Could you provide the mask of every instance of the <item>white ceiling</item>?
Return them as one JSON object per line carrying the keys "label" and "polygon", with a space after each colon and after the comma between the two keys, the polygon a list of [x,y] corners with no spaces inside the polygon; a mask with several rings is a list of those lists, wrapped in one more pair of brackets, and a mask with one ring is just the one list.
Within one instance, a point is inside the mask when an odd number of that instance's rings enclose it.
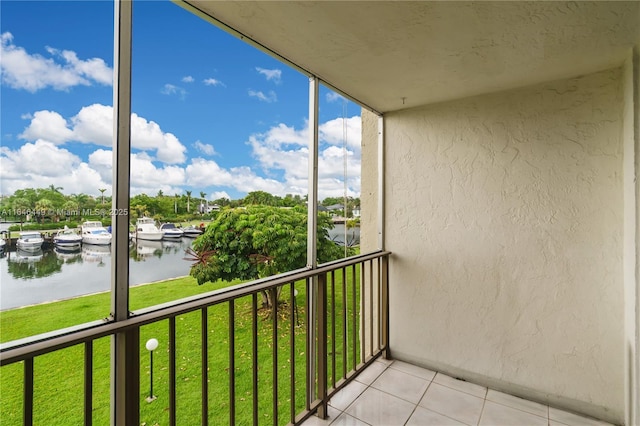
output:
{"label": "white ceiling", "polygon": [[580,75],[620,65],[628,55],[629,47],[640,42],[640,2],[500,2],[484,1],[468,2],[446,1],[439,2],[355,1],[231,1],[189,0],[187,3],[295,63],[377,111],[384,112]]}

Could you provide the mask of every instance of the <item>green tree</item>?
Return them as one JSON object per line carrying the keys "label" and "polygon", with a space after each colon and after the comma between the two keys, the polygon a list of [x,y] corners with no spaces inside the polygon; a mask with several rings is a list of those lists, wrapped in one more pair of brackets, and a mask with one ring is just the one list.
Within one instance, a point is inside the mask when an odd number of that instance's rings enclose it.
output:
{"label": "green tree", "polygon": [[230,205],[232,201],[225,197],[223,197],[213,201],[213,203],[221,207],[225,207]]}
{"label": "green tree", "polygon": [[262,205],[275,206],[279,205],[278,197],[276,197],[264,191],[252,191],[244,198],[243,203],[245,205]]}
{"label": "green tree", "polygon": [[[224,209],[207,227],[206,231],[194,241],[194,264],[191,268],[190,274],[197,279],[199,285],[220,280],[229,281],[236,279],[252,280],[304,267],[307,263],[307,214],[304,208],[285,209],[267,206],[250,206],[246,208]],[[328,230],[334,227],[328,216],[323,214],[318,217],[318,229],[317,260],[321,263],[341,258],[343,253],[341,248],[329,239]],[[269,305],[273,303],[267,297],[264,301]]]}
{"label": "green tree", "polygon": [[80,194],[76,194],[71,196],[72,199],[76,202],[78,206],[78,210],[81,212],[86,205],[89,200],[89,196],[85,194],[81,193]]}
{"label": "green tree", "polygon": [[12,201],[12,207],[14,212],[20,219],[20,229],[22,230],[23,221],[26,215],[26,211],[32,208],[33,206],[27,198],[15,197]]}
{"label": "green tree", "polygon": [[40,218],[42,223],[44,223],[44,218],[49,215],[50,215],[54,205],[52,201],[46,198],[42,198],[36,202],[35,208],[37,212],[38,217]]}
{"label": "green tree", "polygon": [[13,197],[26,199],[29,205],[27,208],[29,209],[33,209],[35,205],[39,198],[38,193],[35,189],[31,188],[21,190],[17,190],[13,195]]}
{"label": "green tree", "polygon": [[62,208],[68,221],[70,216],[73,215],[78,215],[79,207],[79,206],[78,202],[72,199],[70,199],[63,204]]}
{"label": "green tree", "polygon": [[99,189],[99,190],[101,193],[102,200],[102,204],[104,204],[104,192],[108,189]]}

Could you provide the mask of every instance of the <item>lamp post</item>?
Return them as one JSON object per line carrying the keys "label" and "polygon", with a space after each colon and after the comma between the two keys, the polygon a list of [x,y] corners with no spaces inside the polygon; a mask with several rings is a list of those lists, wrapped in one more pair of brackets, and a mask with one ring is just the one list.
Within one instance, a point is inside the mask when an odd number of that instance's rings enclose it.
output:
{"label": "lamp post", "polygon": [[150,389],[149,396],[145,399],[149,403],[155,400],[157,397],[153,395],[153,352],[158,346],[158,340],[154,338],[150,338],[146,343],[146,348],[150,354]]}
{"label": "lamp post", "polygon": [[298,308],[297,304],[297,300],[298,290],[296,289],[294,289],[294,297],[293,302],[295,310],[296,321],[296,325],[299,327],[300,326],[299,321]]}

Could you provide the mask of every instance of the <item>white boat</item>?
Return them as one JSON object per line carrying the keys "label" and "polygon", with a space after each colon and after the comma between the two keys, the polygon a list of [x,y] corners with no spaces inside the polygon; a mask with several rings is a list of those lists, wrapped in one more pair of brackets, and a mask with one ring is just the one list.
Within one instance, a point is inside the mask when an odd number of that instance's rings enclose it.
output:
{"label": "white boat", "polygon": [[41,250],[44,240],[40,232],[34,231],[24,231],[26,232],[21,232],[16,244],[17,249],[28,251],[32,252]]}
{"label": "white boat", "polygon": [[183,229],[183,233],[185,237],[187,237],[194,238],[203,233],[202,229],[191,225],[191,226],[184,228]]}
{"label": "white boat", "polygon": [[155,225],[154,219],[146,217],[142,217],[137,219],[135,233],[134,238],[142,240],[148,240],[157,241],[162,240],[163,236],[163,232]]}
{"label": "white boat", "polygon": [[65,225],[64,229],[57,232],[53,239],[54,246],[60,249],[70,251],[79,249],[84,238],[74,230],[70,229]]}
{"label": "white boat", "polygon": [[102,225],[101,221],[88,221],[83,223],[82,228],[82,242],[87,244],[102,245],[108,245],[111,243],[112,235]]}
{"label": "white boat", "polygon": [[166,239],[177,239],[182,238],[184,234],[182,230],[181,229],[176,227],[175,224],[171,223],[165,223],[160,226],[160,229],[163,233],[163,238]]}

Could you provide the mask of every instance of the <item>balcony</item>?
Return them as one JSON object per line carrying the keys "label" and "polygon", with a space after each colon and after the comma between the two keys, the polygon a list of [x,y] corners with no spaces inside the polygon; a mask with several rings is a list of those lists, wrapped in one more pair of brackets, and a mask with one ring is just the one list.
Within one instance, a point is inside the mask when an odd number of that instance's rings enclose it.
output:
{"label": "balcony", "polygon": [[[328,400],[385,353],[387,346],[388,252],[376,252],[226,288],[133,313],[125,320],[92,323],[4,344],[0,347],[0,372],[7,373],[9,368],[19,367],[22,375],[22,405],[14,410],[4,407],[3,425],[20,420],[25,425],[46,423],[59,416],[56,407],[72,402],[65,416],[71,424],[103,424],[110,404],[98,391],[110,386],[116,402],[111,404],[110,422],[117,425],[146,423],[172,424],[300,424],[318,412],[321,416],[326,412]],[[154,391],[153,369],[141,355],[145,348],[146,327],[154,327],[160,340],[166,342],[155,364],[155,371],[161,374]],[[75,383],[52,396],[42,386],[41,377],[50,373],[42,365],[51,365],[52,358],[66,376],[58,379]],[[196,342],[199,360],[184,363],[185,341]],[[121,339],[122,363],[117,363],[117,351],[105,351],[104,336],[114,343]],[[107,384],[98,371],[105,366],[105,358],[111,358],[112,380]],[[267,292],[273,300],[281,300],[269,309],[260,309],[258,299]],[[214,325],[210,319],[214,309],[227,313],[225,318]],[[199,386],[186,388],[182,383],[192,378],[199,380]],[[213,339],[213,331],[221,328],[226,329],[222,339]],[[148,372],[151,376],[150,389],[140,381]],[[153,404],[158,408],[155,414],[149,414]]]}
{"label": "balcony", "polygon": [[[41,419],[34,384],[39,381],[34,369],[38,357],[80,344],[84,345],[84,386],[74,391],[84,395],[84,418],[73,423],[94,424],[94,379],[95,341],[102,337],[123,334],[129,341],[126,370],[130,373],[124,391],[128,398],[122,421],[115,424],[140,424],[140,405],[147,395],[140,382],[140,371],[147,368],[140,355],[142,344],[140,336],[143,327],[168,319],[169,356],[164,369],[168,369],[168,395],[157,395],[169,403],[168,423],[237,424],[265,424],[340,425],[353,424],[386,425],[563,425],[576,426],[609,424],[520,398],[398,360],[385,359],[383,355],[389,353],[387,330],[388,253],[372,253],[322,266],[317,271],[299,271],[243,285],[136,313],[127,321],[59,333],[55,336],[42,336],[3,345],[0,357],[3,367],[23,361],[23,425],[38,424]],[[197,394],[180,390],[176,366],[182,334],[176,331],[176,319],[183,320],[187,314],[200,315],[201,333],[200,387]],[[230,342],[236,342],[235,336],[245,326],[236,317],[237,310],[248,298],[251,309],[252,348],[209,341],[207,336],[214,325],[207,324],[208,310],[220,305],[229,312],[227,330]],[[280,292],[283,300],[295,301],[298,288],[304,293],[300,304],[286,303],[285,320],[276,312],[265,322],[273,327],[266,340],[258,329],[264,326],[258,318],[257,298],[262,291]],[[216,351],[229,352],[227,371],[235,371],[224,386],[227,395],[213,397],[209,382],[213,380],[211,355]],[[180,409],[178,403],[186,399],[201,400],[200,412],[195,415]],[[252,372],[252,390],[239,385],[241,371],[246,368]],[[271,398],[270,409],[258,408],[258,394],[267,392]],[[315,294],[317,316],[306,308],[309,294]],[[269,363],[258,362],[258,351],[269,356]],[[219,410],[212,412],[213,406],[227,406],[221,419]]]}
{"label": "balcony", "polygon": [[405,425],[409,426],[464,425],[507,425],[604,426],[610,424],[507,394],[400,361],[379,359],[362,372],[356,379],[335,395],[329,402],[327,419],[313,417],[304,422],[303,426],[335,425]]}
{"label": "balcony", "polygon": [[[420,424],[454,422],[469,424],[607,424],[571,413],[588,414],[616,424],[640,425],[639,254],[638,173],[639,61],[638,2],[367,2],[225,2],[187,1],[180,5],[283,59],[288,58],[311,77],[310,110],[317,112],[317,86],[322,80],[363,104],[363,212],[363,251],[375,253],[310,270],[299,271],[147,311],[109,323],[2,347],[2,366],[24,361],[24,424],[37,423],[33,365],[40,355],[82,343],[85,349],[84,424],[92,424],[92,340],[107,336],[121,343],[117,353],[127,364],[114,366],[112,424],[138,424],[143,390],[140,377],[141,326],[168,321],[168,424],[222,423],[319,424]],[[176,382],[176,319],[183,314],[199,315],[205,329],[208,309],[221,305],[229,310],[229,323],[234,324],[235,303],[242,299],[254,308],[259,292],[280,290],[291,301],[296,290],[302,293],[304,336],[314,336],[300,343],[285,333],[286,350],[271,352],[268,364],[244,364],[253,378],[246,402],[236,393],[237,374],[227,376],[224,416],[212,417],[207,377],[207,333],[202,333],[200,412],[185,418],[179,402],[183,397]],[[342,275],[356,277],[357,290],[348,289],[359,310],[354,320],[332,298],[345,282]],[[257,409],[256,394],[267,391],[270,407]],[[403,407],[391,419],[375,415],[399,406]],[[127,148],[116,165],[128,171]],[[400,362],[409,361],[437,370],[438,374]],[[357,334],[335,333],[346,323]],[[272,379],[256,380],[266,368]],[[273,314],[271,330],[277,330],[278,316]],[[304,357],[288,356],[303,347]],[[233,341],[234,326],[228,326],[229,341]],[[395,389],[396,377],[403,376],[402,386]],[[274,331],[271,343],[284,339]],[[232,360],[225,368],[236,371]],[[129,186],[124,172],[123,189]]]}

